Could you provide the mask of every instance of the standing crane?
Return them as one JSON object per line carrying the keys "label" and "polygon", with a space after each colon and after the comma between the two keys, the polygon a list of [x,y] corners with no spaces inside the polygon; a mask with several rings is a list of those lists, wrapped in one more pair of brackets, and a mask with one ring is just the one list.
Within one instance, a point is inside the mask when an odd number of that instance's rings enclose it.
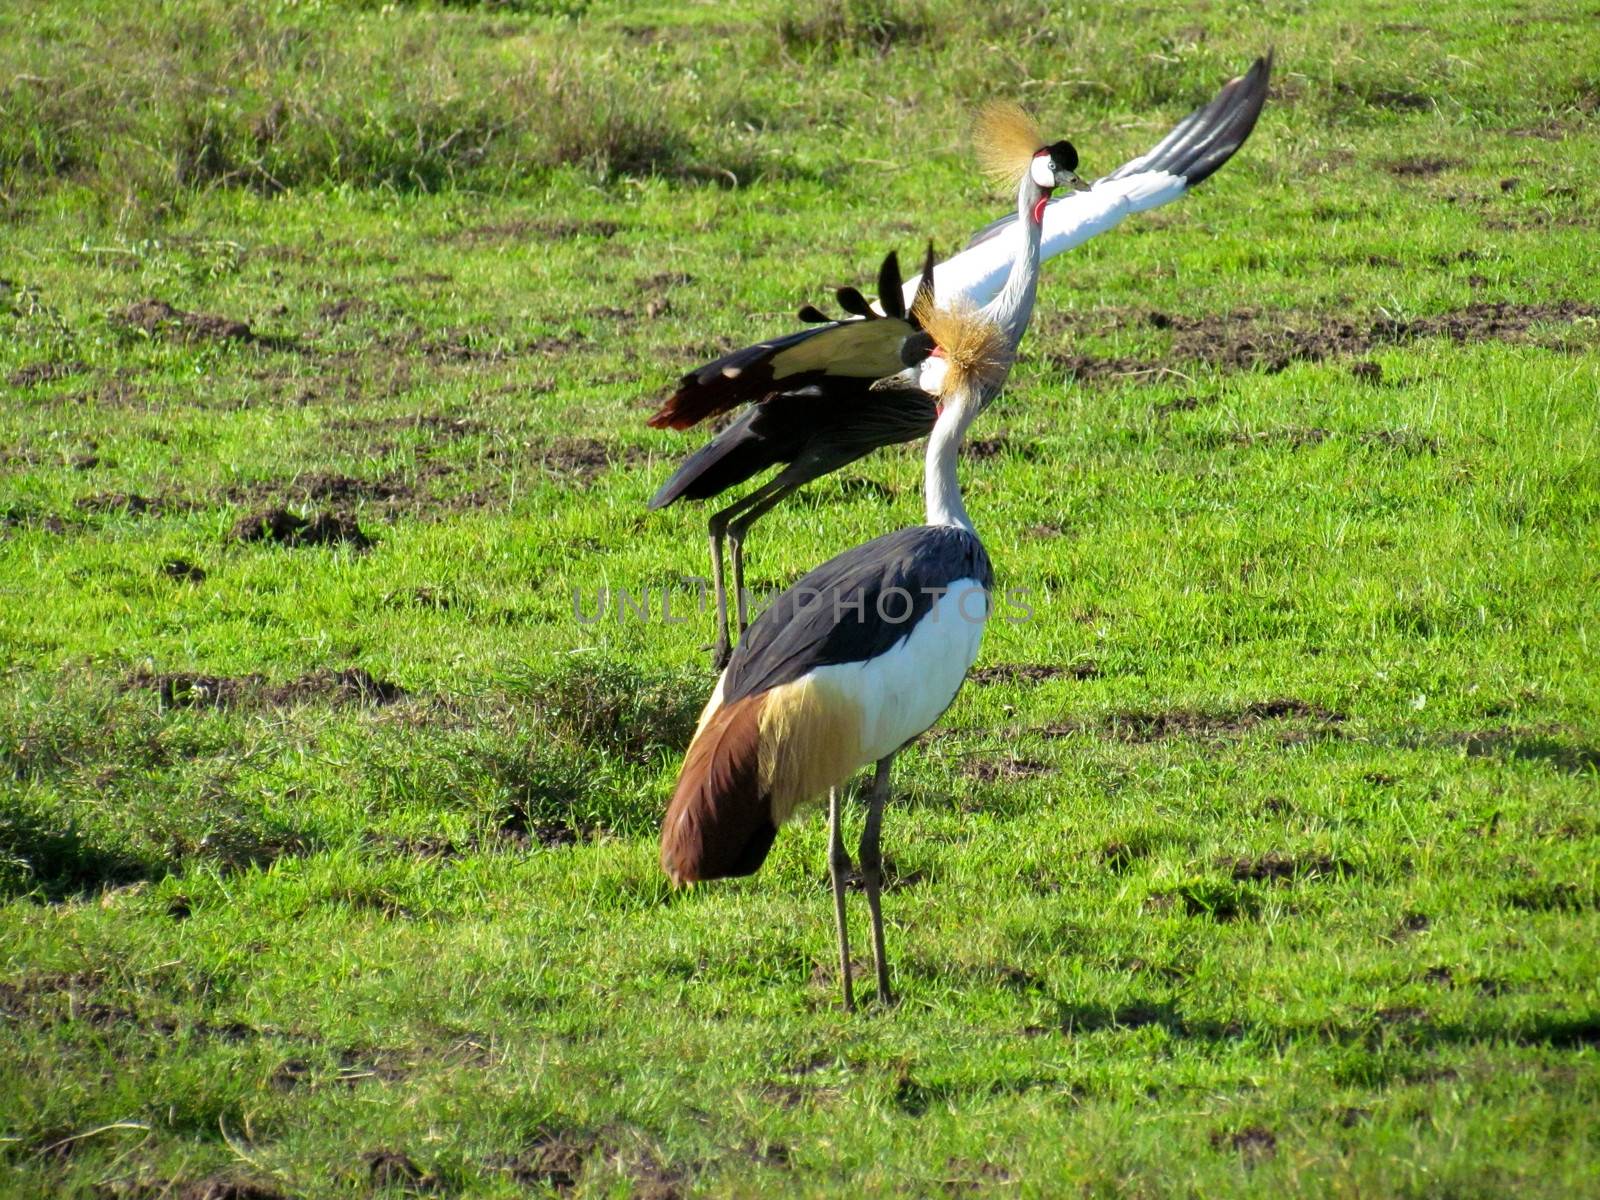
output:
{"label": "standing crane", "polygon": [[[887,311],[878,317],[854,289],[841,289],[837,299],[856,319],[834,322],[809,305],[800,315],[825,324],[732,353],[683,378],[675,392],[648,421],[654,427],[686,428],[753,396],[761,397],[740,419],[682,465],[649,503],[655,509],[686,495],[713,495],[776,460],[789,464],[772,480],[711,517],[710,536],[719,632],[713,658],[720,669],[729,656],[727,601],[720,543],[725,535],[731,551],[740,632],[748,625],[742,547],[748,526],[794,490],[880,447],[922,437],[934,426],[934,398],[907,369],[925,361],[931,344],[904,313],[904,289],[892,254],[880,274],[880,303]],[[1000,100],[984,106],[975,124],[975,144],[986,173],[1015,189],[1019,223],[1004,284],[981,310],[1016,350],[1031,318],[1037,288],[1044,209],[1057,186],[1084,186],[1075,174],[1079,155],[1069,141],[1046,144],[1037,124],[1016,104]],[[938,286],[931,250],[912,297]]]}
{"label": "standing crane", "polygon": [[[1047,201],[1039,219],[1035,195],[1023,202],[1031,180],[1032,150],[1019,185],[1017,212],[990,224],[952,259],[906,282],[887,259],[879,277],[879,311],[903,324],[875,329],[877,354],[863,356],[857,321],[832,322],[810,305],[800,311],[802,319],[828,324],[738,350],[681,377],[676,391],[647,422],[653,427],[686,429],[710,416],[749,405],[731,424],[684,461],[650,501],[652,511],[682,500],[709,500],[777,465],[783,468],[765,484],[709,517],[709,536],[718,629],[713,658],[718,669],[727,664],[730,642],[723,544],[731,554],[739,630],[748,624],[742,548],[748,527],[794,490],[877,449],[923,437],[933,428],[935,412],[925,390],[898,373],[925,345],[905,320],[905,307],[934,285],[942,297],[986,306],[995,302],[1018,269],[1033,270],[1035,282],[1016,292],[1028,301],[1009,320],[1019,343],[1031,313],[1038,263],[1113,227],[1130,214],[1173,201],[1214,173],[1249,138],[1264,102],[1270,70],[1269,55],[1182,121],[1151,150],[1084,188],[1056,198],[1038,184]],[[976,142],[987,163],[997,165],[1020,125],[979,121]],[[838,292],[840,306],[861,321],[877,315],[854,288]],[[1066,174],[1059,182],[1076,184],[1076,154],[1066,142],[1057,144]],[[1001,236],[1020,223],[1021,235]],[[897,283],[902,297],[890,300]]]}
{"label": "standing crane", "polygon": [[840,789],[859,768],[877,764],[858,858],[869,909],[878,999],[891,1002],[881,909],[881,825],[895,753],[932,726],[953,701],[978,653],[993,581],[989,559],[964,507],[957,478],[957,452],[971,422],[999,389],[1012,361],[1014,340],[998,323],[971,308],[929,311],[920,318],[935,345],[937,418],[927,445],[925,468],[926,523],[890,533],[841,553],[805,575],[752,622],[713,691],[684,760],[662,827],[661,865],[675,884],[752,874],[763,864],[778,831],[802,803],[828,792],[829,862],[845,1009],[854,1010],[854,999],[845,908],[845,883],[852,866],[841,835]]}

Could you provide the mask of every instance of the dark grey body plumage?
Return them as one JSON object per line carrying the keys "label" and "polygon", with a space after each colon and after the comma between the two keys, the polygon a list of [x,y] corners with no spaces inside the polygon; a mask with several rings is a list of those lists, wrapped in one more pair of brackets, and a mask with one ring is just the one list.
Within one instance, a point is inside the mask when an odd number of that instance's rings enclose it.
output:
{"label": "dark grey body plumage", "polygon": [[920,525],[894,531],[847,550],[815,568],[782,593],[752,623],[734,651],[723,682],[724,704],[795,681],[816,668],[835,664],[864,662],[886,653],[911,634],[953,583],[972,578],[988,592],[994,579],[988,555],[975,534],[961,527]]}

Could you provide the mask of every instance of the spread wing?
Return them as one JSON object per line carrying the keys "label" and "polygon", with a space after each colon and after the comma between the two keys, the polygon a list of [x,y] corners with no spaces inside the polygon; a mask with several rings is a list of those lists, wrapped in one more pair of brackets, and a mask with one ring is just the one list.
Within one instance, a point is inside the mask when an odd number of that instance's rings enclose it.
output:
{"label": "spread wing", "polygon": [[[1088,191],[1069,193],[1052,200],[1045,209],[1041,242],[1041,260],[1048,259],[1116,226],[1130,214],[1148,210],[1178,199],[1218,170],[1244,144],[1254,128],[1266,98],[1271,69],[1271,54],[1257,59],[1245,74],[1228,82],[1211,101],[1182,119],[1154,148],[1095,181]],[[1015,252],[1014,239],[1001,236],[1016,223],[1015,212],[991,222],[975,235],[965,250],[934,268],[938,293],[948,300],[958,296],[981,308],[996,296],[1010,271]],[[904,284],[908,294],[920,284],[920,277]]]}
{"label": "spread wing", "polygon": [[[811,305],[802,310],[802,317],[823,320],[820,325],[739,349],[682,376],[674,392],[646,422],[654,428],[687,429],[705,419],[774,394],[815,387],[821,396],[863,390],[876,381],[895,375],[924,358],[931,347],[918,338],[919,325],[911,310],[919,289],[904,293],[896,254],[892,252],[885,259],[878,276],[880,299],[887,315],[879,315],[855,288],[841,288],[837,295],[841,307],[857,316],[842,320],[828,320]],[[923,275],[933,258],[930,244]]]}

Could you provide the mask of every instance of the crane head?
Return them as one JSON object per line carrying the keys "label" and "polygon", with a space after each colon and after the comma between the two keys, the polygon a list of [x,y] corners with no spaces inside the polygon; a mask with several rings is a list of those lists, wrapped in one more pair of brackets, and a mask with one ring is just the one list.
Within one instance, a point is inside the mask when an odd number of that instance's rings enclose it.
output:
{"label": "crane head", "polygon": [[1047,192],[1057,187],[1066,186],[1078,190],[1087,190],[1089,185],[1083,182],[1076,172],[1079,160],[1075,147],[1068,141],[1062,140],[1037,150],[1032,158],[1029,170],[1034,183]]}

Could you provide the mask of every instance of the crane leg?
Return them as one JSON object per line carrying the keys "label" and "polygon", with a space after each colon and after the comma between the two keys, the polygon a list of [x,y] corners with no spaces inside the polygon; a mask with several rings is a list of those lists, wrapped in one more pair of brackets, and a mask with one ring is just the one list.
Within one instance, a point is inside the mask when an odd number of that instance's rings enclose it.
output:
{"label": "crane leg", "polygon": [[709,522],[709,538],[712,567],[714,601],[717,612],[717,633],[713,653],[713,668],[719,672],[725,668],[731,655],[731,646],[728,627],[728,612],[724,570],[723,541],[726,529],[729,510],[723,510],[713,514]]}
{"label": "crane leg", "polygon": [[[740,634],[747,626],[747,608],[744,595],[741,540],[749,522],[767,510],[773,502],[800,484],[785,481],[782,473],[757,490],[712,515],[709,521],[709,533],[712,564],[714,597],[717,608],[717,637],[713,652],[713,667],[720,672],[728,665],[732,649],[729,631],[729,604],[725,579],[723,543],[725,539],[731,544]],[[753,515],[748,511],[759,505]]]}
{"label": "crane leg", "polygon": [[734,578],[738,628],[741,636],[749,624],[748,607],[749,596],[744,581],[742,546],[748,527],[800,486],[802,482],[789,479],[788,472],[783,472],[754,493],[740,504],[748,503],[728,525],[727,535],[730,546]]}
{"label": "crane leg", "polygon": [[836,787],[829,791],[829,866],[834,904],[844,1006],[847,1013],[855,1010],[845,906],[845,894],[846,878],[852,866],[842,838],[840,789]]}
{"label": "crane leg", "polygon": [[882,862],[880,850],[880,836],[883,811],[889,792],[890,770],[893,758],[892,754],[878,761],[859,851],[860,870],[869,908],[878,998],[881,1004],[888,1005],[892,1003],[880,900],[882,880]]}

